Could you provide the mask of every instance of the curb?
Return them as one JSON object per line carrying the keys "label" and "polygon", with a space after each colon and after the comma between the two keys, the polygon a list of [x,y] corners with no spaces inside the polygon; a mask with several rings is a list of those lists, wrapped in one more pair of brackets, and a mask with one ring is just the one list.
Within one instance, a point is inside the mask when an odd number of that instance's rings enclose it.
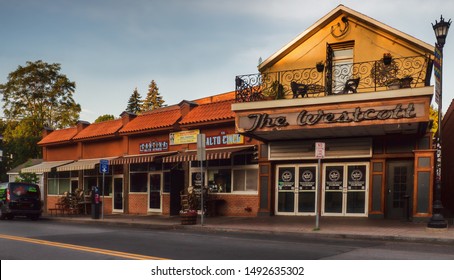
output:
{"label": "curb", "polygon": [[395,235],[376,235],[364,234],[342,233],[333,233],[317,231],[315,232],[299,232],[277,231],[258,229],[248,229],[228,227],[221,227],[209,225],[202,226],[198,224],[194,226],[190,226],[178,224],[155,224],[126,221],[116,221],[97,219],[90,220],[84,219],[84,220],[48,217],[41,217],[42,220],[64,223],[86,224],[108,226],[162,230],[181,230],[190,232],[233,233],[241,233],[259,235],[263,236],[267,235],[278,236],[285,236],[295,238],[303,238],[312,239],[320,237],[324,238],[343,239],[353,239],[367,241],[383,241],[421,243],[428,243],[446,245],[454,245],[454,239],[446,238],[409,236]]}

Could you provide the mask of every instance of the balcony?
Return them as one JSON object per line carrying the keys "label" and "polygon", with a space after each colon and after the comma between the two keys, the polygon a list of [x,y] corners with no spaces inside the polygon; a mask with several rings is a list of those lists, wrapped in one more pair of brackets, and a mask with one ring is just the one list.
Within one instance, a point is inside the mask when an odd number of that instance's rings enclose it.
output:
{"label": "balcony", "polygon": [[248,102],[278,99],[305,98],[313,98],[343,94],[358,94],[368,92],[386,91],[404,88],[429,87],[433,62],[429,56],[413,56],[415,57],[394,58],[390,61],[381,60],[345,64],[328,65],[322,69],[312,68],[307,68],[236,76],[235,82],[236,86],[236,102]]}

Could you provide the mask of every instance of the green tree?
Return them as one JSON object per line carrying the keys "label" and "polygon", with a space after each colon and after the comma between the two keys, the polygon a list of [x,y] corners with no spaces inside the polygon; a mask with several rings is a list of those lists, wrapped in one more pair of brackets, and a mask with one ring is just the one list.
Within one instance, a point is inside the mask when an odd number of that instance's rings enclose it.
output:
{"label": "green tree", "polygon": [[97,118],[94,122],[95,123],[97,123],[110,120],[114,120],[116,118],[113,115],[109,114],[104,114],[106,115],[102,115]]}
{"label": "green tree", "polygon": [[40,150],[36,144],[40,140],[44,127],[51,127],[56,129],[60,129],[74,124],[78,120],[81,107],[73,100],[73,94],[75,90],[75,82],[70,81],[65,75],[60,73],[61,68],[59,63],[50,64],[40,60],[33,62],[27,62],[25,66],[20,66],[14,71],[9,74],[6,84],[0,84],[0,93],[2,97],[4,113],[7,125],[4,134],[4,140],[14,158],[14,164],[19,164],[31,157],[36,158],[40,156]]}
{"label": "green tree", "polygon": [[148,92],[146,97],[144,100],[142,107],[142,111],[148,111],[164,106],[165,101],[164,101],[159,92],[159,88],[158,88],[156,83],[153,79],[149,85],[149,87]]}
{"label": "green tree", "polygon": [[60,73],[61,68],[59,63],[49,64],[39,60],[35,62],[27,62],[25,67],[20,66],[13,72],[9,73],[7,83],[0,85],[0,92],[3,96],[2,98],[5,118],[8,120],[19,120],[28,119],[34,126],[34,132],[40,135],[44,126],[60,129],[74,124],[78,120],[81,107],[73,100],[73,94],[75,90],[75,82],[70,81],[66,76]]}
{"label": "green tree", "polygon": [[136,87],[129,99],[128,102],[128,104],[125,111],[136,114],[141,112],[142,102],[141,96],[140,95]]}
{"label": "green tree", "polygon": [[38,184],[39,183],[39,179],[36,173],[25,173],[19,172],[19,176],[14,180],[17,182],[22,182]]}

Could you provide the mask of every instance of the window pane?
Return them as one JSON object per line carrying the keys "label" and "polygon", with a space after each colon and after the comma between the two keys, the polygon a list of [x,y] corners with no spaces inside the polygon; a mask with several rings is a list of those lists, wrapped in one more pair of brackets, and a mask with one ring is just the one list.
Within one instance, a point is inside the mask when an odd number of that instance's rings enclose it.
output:
{"label": "window pane", "polygon": [[347,195],[347,213],[365,213],[365,192],[348,192]]}
{"label": "window pane", "polygon": [[298,195],[298,212],[308,212],[310,213],[315,212],[315,203],[316,197],[315,192],[299,192]]}
{"label": "window pane", "polygon": [[328,213],[342,213],[342,192],[326,192],[325,195],[325,212]]}
{"label": "window pane", "polygon": [[131,173],[130,176],[130,192],[147,192],[147,181],[148,177],[147,173]]}
{"label": "window pane", "polygon": [[98,186],[97,177],[85,177],[84,180],[84,190],[87,191],[91,191],[93,186]]}
{"label": "window pane", "polygon": [[246,170],[246,176],[247,174],[246,181],[246,190],[249,191],[257,191],[258,187],[257,185],[258,181],[258,170],[254,169],[255,170]]}
{"label": "window pane", "polygon": [[234,170],[234,178],[233,191],[244,191],[245,189],[245,178],[246,174],[245,170]]}
{"label": "window pane", "polygon": [[278,195],[278,212],[294,212],[294,192],[279,192]]}
{"label": "window pane", "polygon": [[64,194],[66,192],[70,192],[70,179],[59,179],[59,194]]}
{"label": "window pane", "polygon": [[215,169],[212,169],[208,170],[208,184],[210,187],[210,191],[215,192],[231,192],[231,170],[229,169],[221,169],[217,170]]}
{"label": "window pane", "polygon": [[52,179],[48,179],[48,194],[51,195],[57,195],[58,193],[58,188],[57,179],[51,178]]}
{"label": "window pane", "polygon": [[[112,194],[112,177],[110,176],[105,176],[104,180],[104,195],[107,196],[111,196]],[[99,180],[100,182],[100,190],[102,190],[103,189],[102,182],[102,178],[101,176]],[[102,194],[102,191],[101,192]]]}

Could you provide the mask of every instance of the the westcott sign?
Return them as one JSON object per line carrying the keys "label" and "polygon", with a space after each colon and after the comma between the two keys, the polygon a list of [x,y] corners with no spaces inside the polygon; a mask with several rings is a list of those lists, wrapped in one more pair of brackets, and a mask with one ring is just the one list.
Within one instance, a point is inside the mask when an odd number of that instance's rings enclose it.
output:
{"label": "the westcott sign", "polygon": [[240,118],[240,126],[246,132],[250,132],[258,129],[275,128],[284,128],[287,126],[314,126],[324,124],[357,123],[365,121],[381,121],[416,118],[418,114],[417,112],[423,104],[416,104],[412,103],[404,104],[399,103],[391,106],[380,106],[368,108],[360,107],[344,110],[326,110],[320,109],[313,111],[302,110],[299,112],[294,112],[278,114],[256,113],[245,116]]}

